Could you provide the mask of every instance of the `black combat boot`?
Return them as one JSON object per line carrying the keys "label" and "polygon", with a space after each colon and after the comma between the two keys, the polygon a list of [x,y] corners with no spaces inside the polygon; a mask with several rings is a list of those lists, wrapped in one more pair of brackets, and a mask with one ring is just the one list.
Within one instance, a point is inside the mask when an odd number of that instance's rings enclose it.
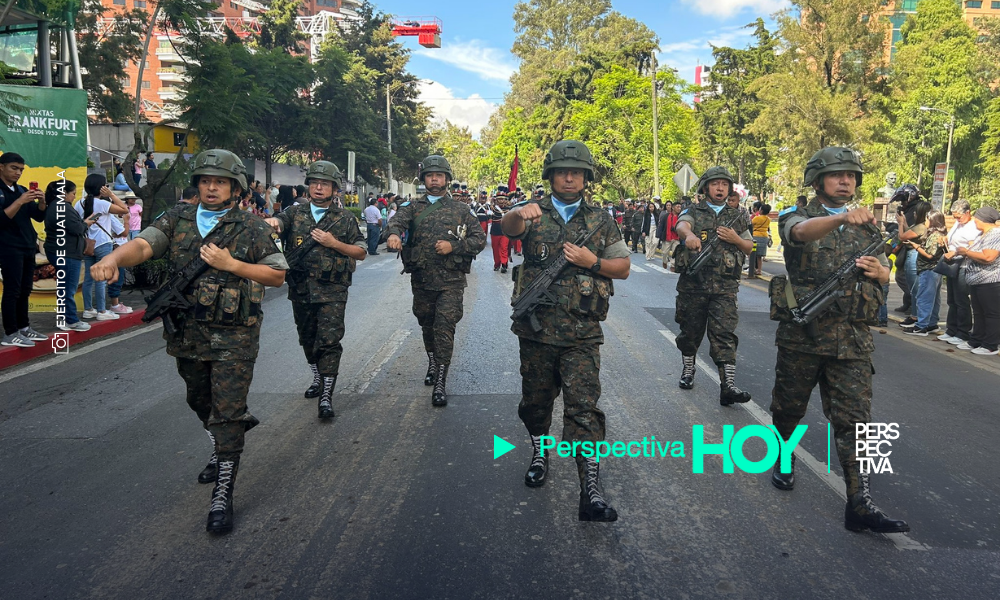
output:
{"label": "black combat boot", "polygon": [[446,383],[448,369],[448,365],[444,365],[438,364],[432,397],[432,405],[438,407],[447,406]]}
{"label": "black combat boot", "polygon": [[738,388],[734,383],[735,373],[735,364],[725,364],[718,367],[720,379],[720,405],[727,406],[736,403],[745,403],[751,401],[751,394]]}
{"label": "black combat boot", "polygon": [[905,521],[891,519],[871,501],[870,495],[868,474],[860,474],[860,466],[856,464],[845,469],[845,480],[847,484],[848,499],[845,508],[845,528],[851,531],[858,532],[869,530],[876,533],[896,533],[907,532],[911,529]]}
{"label": "black combat boot", "polygon": [[313,374],[313,381],[309,388],[305,391],[304,396],[306,398],[315,398],[320,395],[322,388],[322,379],[316,364],[309,364]]}
{"label": "black combat boot", "polygon": [[540,447],[541,445],[541,436],[530,436],[532,447],[532,459],[529,467],[524,477],[526,486],[531,487],[539,487],[544,485],[548,466],[548,457],[542,455]]}
{"label": "black combat boot", "polygon": [[794,472],[796,457],[794,452],[791,457],[791,468],[789,473],[782,473],[780,470],[780,459],[776,461],[772,472],[771,483],[777,488],[783,490],[792,490],[794,486]]}
{"label": "black combat boot", "polygon": [[[616,521],[618,517],[616,510],[609,505],[603,497],[599,479],[599,464],[594,457],[589,458],[583,457],[583,462],[581,476],[581,487],[579,511],[579,521],[611,522]],[[579,470],[581,465],[577,465]]]}
{"label": "black combat boot", "polygon": [[501,272],[502,274],[506,274],[508,271],[508,267],[507,263],[503,263],[501,267]]}
{"label": "black combat boot", "polygon": [[198,476],[198,482],[204,484],[210,483],[216,480],[217,474],[217,465],[218,463],[216,449],[216,445],[214,436],[210,431],[206,430],[206,432],[210,439],[212,446],[212,453],[209,462]]}
{"label": "black combat boot", "polygon": [[683,356],[682,354],[683,364],[682,374],[679,383],[679,387],[682,389],[693,389],[693,380],[695,373],[695,356]]}
{"label": "black combat boot", "polygon": [[337,378],[336,376],[322,376],[322,391],[320,395],[320,399],[318,405],[318,417],[321,419],[333,418],[335,415],[332,406],[332,394]]}
{"label": "black combat boot", "polygon": [[227,533],[233,529],[233,490],[239,463],[239,458],[229,460],[220,460],[218,464],[218,476],[213,493],[211,505],[206,527],[207,531],[211,533]]}
{"label": "black combat boot", "polygon": [[437,365],[435,361],[433,352],[427,352],[428,361],[428,367],[423,384],[428,386],[434,385],[437,372]]}

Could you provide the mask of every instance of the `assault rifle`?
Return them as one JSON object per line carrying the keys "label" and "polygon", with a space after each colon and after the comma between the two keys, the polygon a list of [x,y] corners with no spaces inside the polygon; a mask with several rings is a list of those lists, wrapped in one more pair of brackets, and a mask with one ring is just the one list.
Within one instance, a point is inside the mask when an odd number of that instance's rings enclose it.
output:
{"label": "assault rifle", "polygon": [[[290,270],[299,268],[307,255],[319,243],[310,236],[299,245],[284,253],[284,256]],[[329,223],[324,227],[316,227],[327,232],[331,230],[335,225],[346,217],[341,215],[341,217]]]}
{"label": "assault rifle", "polygon": [[[557,305],[558,299],[548,290],[557,279],[569,262],[565,255],[565,251],[561,249],[558,255],[532,282],[529,286],[520,293],[514,302],[512,319],[520,320],[528,316],[530,326],[535,333],[539,332],[542,328],[534,312],[541,305]],[[597,226],[593,230],[583,233],[573,244],[582,247],[601,227]]]}
{"label": "assault rifle", "polygon": [[885,246],[896,244],[897,236],[891,235],[883,239],[879,234],[868,247],[855,254],[841,265],[831,276],[799,302],[798,306],[791,309],[793,320],[797,325],[806,327],[807,333],[812,337],[816,336],[815,320],[827,312],[838,299],[847,295],[846,287],[855,280],[854,291],[860,291],[860,282],[857,277],[863,272],[856,264],[856,260],[864,256],[876,256],[884,251]]}
{"label": "assault rifle", "polygon": [[[699,271],[704,267],[720,243],[720,239],[716,230],[708,241],[702,245],[702,249],[695,259],[690,263],[684,274],[690,277],[694,277],[698,276]],[[722,226],[731,229],[743,216],[742,212],[738,212],[729,222]]]}
{"label": "assault rifle", "polygon": [[[147,303],[147,308],[141,320],[148,323],[158,317],[162,319],[166,333],[172,335],[177,331],[177,325],[174,318],[175,311],[190,309],[194,305],[185,298],[185,292],[195,280],[211,267],[198,255],[181,269],[175,273],[159,288],[152,294],[144,298]],[[214,243],[220,248],[226,248],[238,235],[241,229],[235,226],[232,231],[217,242],[213,240],[205,240],[205,244]]]}

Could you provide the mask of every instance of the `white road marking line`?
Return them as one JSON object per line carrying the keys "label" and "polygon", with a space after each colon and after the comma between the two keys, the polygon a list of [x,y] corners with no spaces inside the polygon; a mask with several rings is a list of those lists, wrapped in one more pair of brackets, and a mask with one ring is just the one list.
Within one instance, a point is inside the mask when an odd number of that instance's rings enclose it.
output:
{"label": "white road marking line", "polygon": [[[794,451],[800,461],[845,502],[847,501],[846,491],[844,481],[831,472],[828,473],[825,465],[800,446]],[[931,547],[911,539],[905,533],[893,533],[891,534],[881,534],[891,540],[898,549],[926,551]],[[743,408],[762,425],[767,426],[772,424],[771,416],[755,402],[751,401],[737,405]],[[721,383],[716,369],[698,356],[695,363],[716,385]],[[676,340],[676,336],[669,330],[660,330],[661,334],[673,344]]]}
{"label": "white road marking line", "polygon": [[[341,389],[338,393],[343,394],[347,393],[362,394],[379,373],[381,369],[393,356],[405,340],[411,334],[411,330],[404,330],[398,329],[392,335],[362,368],[360,377],[355,379],[358,383]],[[381,357],[381,359],[376,366],[365,374],[365,367]]]}
{"label": "white road marking line", "polygon": [[0,384],[61,363],[106,347],[113,344],[161,328],[159,322],[150,325],[97,341],[83,348],[76,350],[71,346],[68,354],[57,355],[49,359],[34,363],[0,376]]}
{"label": "white road marking line", "polygon": [[646,264],[645,267],[668,275],[675,274],[659,265],[653,264]]}
{"label": "white road marking line", "polygon": [[633,264],[631,265],[630,266],[630,270],[636,272],[643,273],[647,273],[646,269],[637,266]]}

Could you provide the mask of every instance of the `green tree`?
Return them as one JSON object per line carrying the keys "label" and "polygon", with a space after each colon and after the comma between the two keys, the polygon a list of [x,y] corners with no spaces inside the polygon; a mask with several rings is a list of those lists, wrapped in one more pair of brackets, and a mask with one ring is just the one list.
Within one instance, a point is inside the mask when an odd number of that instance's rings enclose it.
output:
{"label": "green tree", "polygon": [[481,144],[473,138],[471,131],[466,127],[460,127],[448,121],[442,123],[433,125],[430,130],[431,141],[430,146],[430,152],[444,155],[448,159],[453,171],[455,180],[460,181],[465,181],[472,187],[492,184],[492,181],[482,181],[472,176],[474,161],[484,152]]}

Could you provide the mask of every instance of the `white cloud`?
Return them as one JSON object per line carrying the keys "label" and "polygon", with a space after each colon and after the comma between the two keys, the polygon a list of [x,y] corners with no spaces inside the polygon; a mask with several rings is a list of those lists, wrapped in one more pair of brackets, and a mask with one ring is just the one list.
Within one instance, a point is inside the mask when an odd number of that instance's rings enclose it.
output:
{"label": "white cloud", "polygon": [[763,16],[773,13],[788,6],[787,0],[683,0],[685,4],[692,6],[697,12],[708,15],[722,17],[732,17],[746,10],[752,10]]}
{"label": "white cloud", "polygon": [[516,70],[515,66],[509,52],[488,46],[485,42],[478,40],[472,40],[464,41],[444,42],[441,48],[435,49],[422,48],[415,51],[417,55],[440,61],[459,69],[475,74],[485,80],[506,82]]}
{"label": "white cloud", "polygon": [[695,67],[699,64],[712,64],[712,47],[728,47],[743,48],[750,42],[752,35],[752,30],[743,26],[728,26],[716,30],[704,32],[702,36],[697,38],[661,45],[657,59],[660,65],[665,65],[676,69],[682,78],[693,83]]}
{"label": "white cloud", "polygon": [[418,99],[431,109],[435,119],[442,122],[446,120],[460,127],[468,127],[475,138],[479,137],[481,131],[488,123],[490,117],[497,107],[495,103],[489,102],[477,93],[467,98],[456,98],[451,89],[438,82],[429,80],[421,80],[418,87],[419,91]]}

